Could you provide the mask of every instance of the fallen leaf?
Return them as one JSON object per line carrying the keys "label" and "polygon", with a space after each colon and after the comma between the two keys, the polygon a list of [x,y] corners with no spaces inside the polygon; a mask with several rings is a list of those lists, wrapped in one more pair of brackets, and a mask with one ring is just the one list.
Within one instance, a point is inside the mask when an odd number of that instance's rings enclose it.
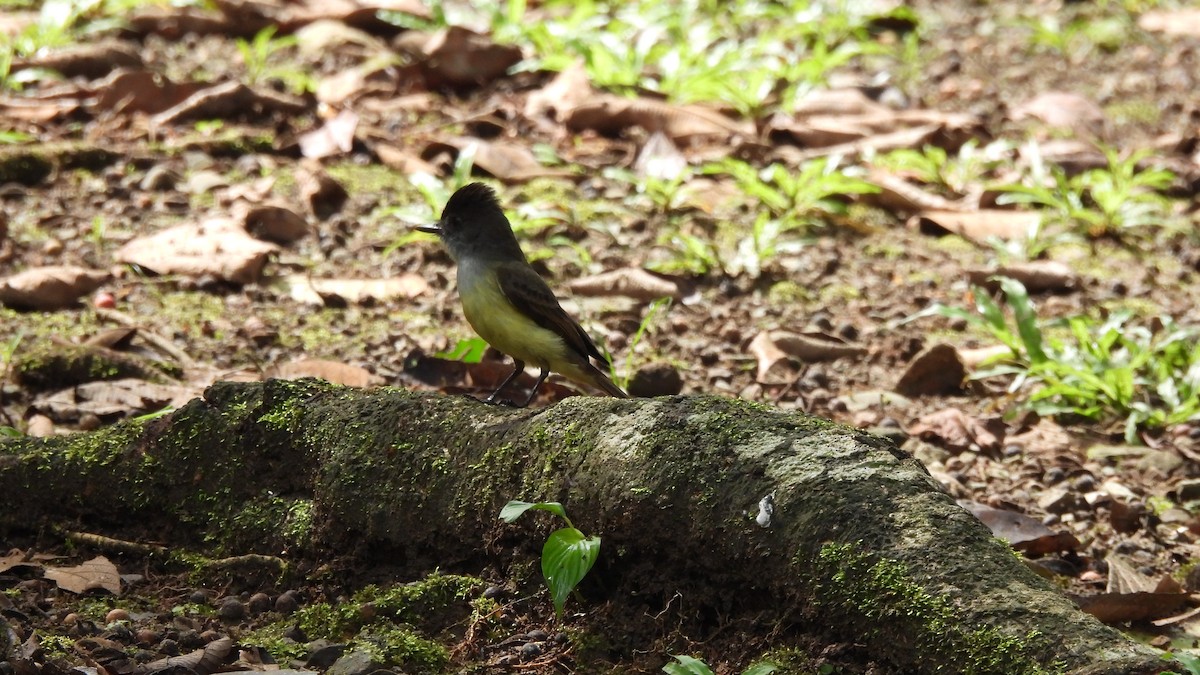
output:
{"label": "fallen leaf", "polygon": [[257,112],[261,113],[278,112],[290,115],[296,115],[309,109],[309,104],[302,99],[270,90],[254,90],[235,80],[214,85],[196,92],[180,103],[154,116],[151,121],[157,126],[166,126],[196,119],[222,119]]}
{"label": "fallen leaf", "polygon": [[1037,519],[1025,514],[1009,510],[999,509],[968,500],[960,500],[959,504],[968,510],[987,526],[994,536],[1004,539],[1017,550],[1035,556],[1077,550],[1080,544],[1077,538],[1069,532],[1054,532]]}
{"label": "fallen leaf", "polygon": [[103,556],[97,557],[73,567],[54,567],[46,568],[43,577],[57,583],[59,588],[73,593],[80,594],[95,589],[103,589],[115,595],[120,595],[120,576],[116,566]]}
{"label": "fallen leaf", "polygon": [[650,272],[641,268],[623,268],[569,281],[565,286],[574,294],[585,296],[619,296],[628,297],[647,302],[666,297],[678,300],[682,298],[685,294],[680,281]]}
{"label": "fallen leaf", "polygon": [[520,47],[497,44],[489,37],[459,26],[450,26],[427,36],[414,31],[404,34],[394,44],[397,50],[411,54],[416,58],[429,88],[434,89],[447,85],[460,87],[486,84],[505,74],[508,69],[522,59]]}
{"label": "fallen leaf", "polygon": [[51,310],[71,306],[81,297],[91,293],[108,281],[110,277],[108,273],[72,266],[50,266],[30,268],[11,276],[0,279],[0,302],[13,308],[40,310]]}
{"label": "fallen leaf", "polygon": [[991,280],[995,276],[1009,277],[1021,282],[1030,293],[1051,292],[1063,292],[1077,289],[1081,280],[1068,265],[1057,261],[1043,260],[1036,260],[1001,266],[991,270],[974,269],[967,272],[968,278],[972,284],[982,286],[993,291],[999,290],[999,282]]}
{"label": "fallen leaf", "polygon": [[329,119],[319,128],[301,135],[299,141],[301,152],[304,157],[319,159],[347,153],[352,149],[355,137],[355,133],[359,120],[358,115],[351,110],[346,109]]}
{"label": "fallen leaf", "polygon": [[1104,113],[1096,103],[1076,93],[1051,91],[1041,93],[1015,106],[1009,116],[1015,121],[1034,119],[1052,128],[1065,129],[1087,136],[1097,136],[1102,132],[1105,124]]}
{"label": "fallen leaf", "polygon": [[234,220],[227,218],[214,218],[202,222],[178,225],[151,235],[137,238],[127,243],[116,252],[114,259],[122,263],[133,264],[158,274],[181,274],[191,276],[211,275],[234,283],[244,284],[256,282],[260,277],[269,255],[280,249],[276,245],[253,238]]}
{"label": "fallen leaf", "polygon": [[[136,666],[132,671],[132,675],[151,675],[162,672],[171,672],[194,673],[198,675],[208,675],[221,670],[223,665],[229,660],[232,653],[233,643],[232,638],[222,637],[207,644],[203,647],[184,655],[169,657]],[[304,671],[292,671],[298,673]]]}
{"label": "fallen leaf", "polygon": [[87,44],[77,44],[49,50],[29,58],[13,58],[9,71],[15,72],[29,68],[40,68],[55,71],[67,77],[84,77],[90,79],[101,77],[120,67],[131,68],[141,68],[143,64],[137,49],[123,41],[108,40]]}
{"label": "fallen leaf", "polygon": [[331,383],[360,388],[376,385],[382,382],[382,378],[361,367],[334,361],[315,359],[301,359],[276,366],[267,370],[267,376],[282,379],[297,379],[307,377],[321,378]]}
{"label": "fallen leaf", "polygon": [[582,61],[575,61],[556,75],[549,83],[541,89],[532,93],[527,97],[524,112],[525,116],[531,118],[547,117],[552,120],[561,120],[570,111],[582,104],[595,94]]}
{"label": "fallen leaf", "polygon": [[907,396],[940,395],[948,395],[962,392],[967,373],[962,359],[954,347],[943,342],[928,347],[913,358],[895,386],[896,391]]}
{"label": "fallen leaf", "polygon": [[192,82],[174,83],[161,74],[143,70],[119,70],[112,73],[109,77],[95,85],[96,97],[91,105],[93,109],[122,114],[137,113],[156,114],[177,105],[199,91],[210,86],[206,83]]}
{"label": "fallen leaf", "polygon": [[980,244],[986,244],[989,239],[1016,240],[1025,238],[1041,224],[1041,214],[1034,212],[999,210],[982,210],[970,212],[934,210],[920,212],[906,221],[909,229],[940,235],[948,233],[956,234]]}
{"label": "fallen leaf", "polygon": [[342,305],[349,303],[356,304],[370,301],[384,302],[399,298],[414,298],[428,291],[428,283],[423,276],[413,273],[406,273],[399,276],[383,279],[319,279],[301,275],[290,275],[279,278],[277,282],[286,289],[292,299],[302,303],[321,306],[329,304]]}
{"label": "fallen leaf", "polygon": [[957,408],[947,408],[940,411],[922,416],[907,430],[910,435],[941,446],[953,452],[972,450],[977,452],[994,453],[1000,449],[1004,434],[1005,425],[1003,421],[996,418],[985,420],[972,416]]}
{"label": "fallen leaf", "polygon": [[572,131],[591,129],[603,134],[614,135],[630,127],[640,127],[652,132],[660,131],[676,142],[690,142],[703,138],[727,139],[734,136],[752,137],[755,131],[749,123],[732,119],[714,110],[698,105],[678,105],[655,99],[645,98],[632,99],[608,94],[598,94],[569,110],[562,121]]}
{"label": "fallen leaf", "polygon": [[77,421],[85,414],[92,414],[103,419],[126,417],[158,411],[166,407],[180,407],[201,393],[200,389],[188,385],[161,384],[130,378],[110,380],[100,380],[88,382],[39,397],[34,401],[32,408],[46,414],[55,421],[65,423]]}
{"label": "fallen leaf", "polygon": [[687,168],[688,163],[685,157],[667,136],[659,131],[654,131],[642,147],[634,164],[634,170],[639,176],[655,178],[670,181],[678,179]]}
{"label": "fallen leaf", "polygon": [[296,172],[296,180],[302,197],[312,213],[320,220],[326,219],[341,210],[349,196],[347,191],[337,180],[330,176],[320,164],[314,161],[304,161]]}

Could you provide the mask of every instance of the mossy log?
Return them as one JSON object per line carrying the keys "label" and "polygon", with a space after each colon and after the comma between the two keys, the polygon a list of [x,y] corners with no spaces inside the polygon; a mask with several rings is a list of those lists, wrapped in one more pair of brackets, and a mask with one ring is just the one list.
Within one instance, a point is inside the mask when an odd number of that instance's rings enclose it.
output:
{"label": "mossy log", "polygon": [[[311,560],[333,557],[421,572],[482,567],[520,540],[536,544],[530,525],[504,525],[496,516],[508,499],[561,501],[580,530],[604,537],[600,560],[582,589],[586,602],[637,603],[637,614],[649,616],[675,603],[682,628],[699,632],[748,616],[782,637],[814,633],[863,646],[876,662],[905,673],[1159,673],[1167,664],[1152,650],[1083,614],[941,490],[920,464],[884,440],[816,418],[740,401],[706,396],[624,400],[578,397],[536,411],[487,406],[466,398],[413,393],[391,388],[360,390],[306,380],[219,384],[168,417],[74,436],[0,441],[0,536],[47,522],[113,535],[146,537],[185,546],[207,545],[229,553],[264,553]],[[774,494],[774,515],[768,528],[756,523],[759,501]]]}

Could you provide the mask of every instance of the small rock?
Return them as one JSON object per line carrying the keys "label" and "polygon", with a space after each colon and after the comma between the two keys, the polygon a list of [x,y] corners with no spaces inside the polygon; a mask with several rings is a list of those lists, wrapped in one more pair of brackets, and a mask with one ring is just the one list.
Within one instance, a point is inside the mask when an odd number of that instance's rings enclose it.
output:
{"label": "small rock", "polygon": [[631,379],[628,386],[628,392],[631,396],[640,397],[646,397],[665,396],[678,394],[682,390],[683,382],[681,375],[675,367],[670,364],[661,362],[644,366],[637,371]]}
{"label": "small rock", "polygon": [[504,589],[499,586],[493,585],[486,588],[483,593],[483,597],[489,599],[494,599],[504,595]]}
{"label": "small rock", "polygon": [[1052,488],[1044,493],[1038,500],[1039,507],[1049,513],[1063,514],[1074,510],[1079,504],[1079,496],[1071,490],[1064,488]]}
{"label": "small rock", "polygon": [[136,632],[135,637],[137,644],[143,646],[150,646],[156,644],[160,638],[159,634],[155,631],[144,627]]}
{"label": "small rock", "polygon": [[204,646],[205,642],[201,637],[198,631],[190,629],[181,630],[178,637],[178,643],[181,648],[190,650],[199,648]]}
{"label": "small rock", "polygon": [[367,652],[356,650],[344,655],[331,665],[325,675],[366,675],[383,666]]}
{"label": "small rock", "polygon": [[179,176],[172,170],[162,163],[149,169],[139,184],[139,188],[146,191],[166,191],[171,190],[175,187],[179,180]]}
{"label": "small rock", "polygon": [[105,619],[105,623],[112,623],[120,621],[129,621],[130,616],[127,610],[119,608],[114,608],[107,613]]}
{"label": "small rock", "polygon": [[522,660],[529,660],[536,657],[542,653],[541,646],[535,642],[528,642],[521,647],[520,654]]}
{"label": "small rock", "polygon": [[157,648],[160,653],[169,656],[177,656],[180,652],[180,645],[176,640],[168,638],[162,640],[159,644]]}
{"label": "small rock", "polygon": [[222,602],[217,613],[220,618],[227,621],[236,621],[242,619],[246,614],[246,606],[242,601],[235,597],[227,597]]}
{"label": "small rock", "polygon": [[209,629],[201,632],[199,636],[205,645],[206,644],[222,638],[225,636],[215,630]]}
{"label": "small rock", "polygon": [[35,414],[28,420],[26,430],[27,434],[32,437],[41,438],[50,436],[54,434],[54,423],[49,417],[39,414]]}
{"label": "small rock", "polygon": [[252,595],[249,599],[247,604],[249,611],[253,614],[261,614],[268,611],[272,605],[270,598],[267,594],[259,592]]}
{"label": "small rock", "polygon": [[204,591],[200,590],[196,590],[188,595],[188,602],[198,604],[207,604],[208,600],[208,594]]}
{"label": "small rock", "polygon": [[72,612],[64,616],[61,622],[63,625],[70,626],[74,625],[79,622],[80,616],[76,613]]}
{"label": "small rock", "polygon": [[81,415],[78,421],[78,426],[81,431],[93,431],[101,427],[103,423],[101,419],[96,414],[88,412]]}
{"label": "small rock", "polygon": [[309,653],[310,655],[308,659],[305,663],[305,667],[321,670],[329,668],[345,654],[347,645],[343,644],[333,644],[326,640],[318,640],[308,644]]}
{"label": "small rock", "polygon": [[275,611],[285,615],[295,612],[299,607],[299,597],[297,592],[293,590],[288,590],[281,594],[276,600],[274,606]]}

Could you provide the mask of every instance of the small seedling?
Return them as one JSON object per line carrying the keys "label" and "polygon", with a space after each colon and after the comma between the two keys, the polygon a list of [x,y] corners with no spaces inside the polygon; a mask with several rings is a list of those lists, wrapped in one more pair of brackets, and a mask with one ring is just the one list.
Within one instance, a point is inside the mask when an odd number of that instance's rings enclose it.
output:
{"label": "small seedling", "polygon": [[[713,671],[703,660],[685,655],[672,655],[676,659],[676,663],[669,663],[663,666],[662,670],[670,675],[714,675]],[[742,675],[766,675],[778,671],[778,666],[769,662],[763,662],[751,666],[743,671]]]}
{"label": "small seedling", "polygon": [[566,598],[591,569],[598,556],[601,543],[600,537],[587,537],[573,526],[562,505],[557,502],[535,502],[510,501],[503,508],[499,517],[510,524],[528,510],[540,510],[552,513],[560,517],[566,522],[566,526],[551,533],[543,547],[541,561],[542,571],[556,611],[556,615],[561,619]]}

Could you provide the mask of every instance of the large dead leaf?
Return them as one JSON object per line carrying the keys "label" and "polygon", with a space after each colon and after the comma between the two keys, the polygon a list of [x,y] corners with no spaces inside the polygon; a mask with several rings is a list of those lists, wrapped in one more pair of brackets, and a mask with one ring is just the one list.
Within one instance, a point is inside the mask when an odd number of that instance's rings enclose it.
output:
{"label": "large dead leaf", "polygon": [[308,110],[309,105],[305,100],[275,91],[252,89],[237,81],[228,81],[199,90],[180,103],[154,116],[152,120],[155,125],[164,126],[197,119],[222,119],[239,116],[277,112],[294,115]]}
{"label": "large dead leaf", "polygon": [[548,84],[541,89],[532,93],[527,97],[524,112],[525,116],[534,119],[544,117],[554,120],[562,120],[567,112],[574,109],[592,97],[594,93],[583,61],[576,61],[556,75]]}
{"label": "large dead leaf", "polygon": [[1034,212],[999,210],[982,210],[970,212],[935,210],[926,210],[910,218],[907,223],[908,228],[923,232],[939,234],[952,233],[981,244],[987,243],[989,239],[1016,240],[1024,238],[1038,227],[1041,221],[1041,214]]}
{"label": "large dead leaf", "polygon": [[0,557],[0,573],[16,568],[21,567],[41,568],[44,561],[56,559],[58,556],[25,552],[14,549],[10,554]]}
{"label": "large dead leaf", "polygon": [[861,356],[867,351],[864,347],[848,344],[838,339],[819,333],[810,333],[800,334],[779,330],[760,332],[750,343],[749,350],[757,362],[757,381],[767,383],[767,375],[774,366],[789,357],[805,362],[812,362],[834,360],[839,358]]}
{"label": "large dead leaf", "polygon": [[77,44],[47,51],[28,58],[13,58],[10,71],[15,72],[28,68],[42,68],[58,72],[67,77],[81,76],[90,79],[104,76],[118,68],[141,68],[143,64],[136,48],[125,42],[108,40],[87,44]]}
{"label": "large dead leaf", "polygon": [[972,284],[982,286],[994,291],[999,288],[999,283],[990,279],[995,276],[1009,277],[1021,282],[1030,293],[1051,292],[1062,292],[1076,289],[1080,282],[1079,276],[1067,265],[1061,262],[1046,260],[1037,260],[1001,266],[990,270],[968,270],[967,275]]}
{"label": "large dead leaf", "polygon": [[320,378],[335,384],[356,387],[367,387],[382,383],[382,378],[361,367],[334,361],[315,359],[301,359],[273,367],[266,372],[267,377],[283,379],[297,379],[307,377]]}
{"label": "large dead leaf", "polygon": [[104,419],[129,416],[154,412],[167,407],[180,407],[201,393],[201,389],[193,386],[154,383],[136,379],[127,378],[114,380],[101,380],[88,382],[36,398],[32,408],[45,413],[56,422],[72,422],[78,420],[85,414],[92,414]]}
{"label": "large dead leaf", "polygon": [[320,279],[299,275],[289,275],[279,279],[278,283],[285,288],[292,299],[298,302],[319,306],[330,304],[334,305],[357,304],[370,301],[384,302],[399,298],[414,298],[428,291],[428,283],[423,276],[412,273],[406,273],[399,276],[383,279]]}
{"label": "large dead leaf", "polygon": [[448,85],[456,87],[476,86],[488,83],[505,74],[508,69],[523,58],[519,47],[495,43],[489,37],[459,26],[451,26],[428,35],[411,31],[400,36],[395,45],[398,50],[409,54],[416,58],[430,89]]}
{"label": "large dead leaf", "polygon": [[159,274],[181,274],[191,276],[211,275],[235,283],[245,284],[257,281],[270,254],[278,250],[278,246],[252,238],[236,221],[226,218],[214,218],[200,223],[182,224],[151,235],[134,239],[120,248],[114,256],[118,262],[132,264]]}
{"label": "large dead leaf", "polygon": [[162,659],[139,665],[132,671],[132,675],[151,675],[162,672],[183,673],[194,673],[198,675],[207,675],[221,670],[223,665],[230,660],[233,650],[233,640],[228,637],[222,637],[207,644],[203,647],[186,654]]}
{"label": "large dead leaf", "polygon": [[506,182],[520,182],[540,177],[567,177],[574,174],[567,170],[542,166],[526,144],[500,140],[492,141],[470,137],[448,139],[444,142],[430,144],[422,154],[423,159],[428,160],[448,146],[454,149],[454,154],[469,153],[473,156],[473,164],[494,177]]}
{"label": "large dead leaf", "polygon": [[569,281],[566,286],[573,293],[585,296],[624,296],[647,302],[666,297],[680,300],[684,295],[681,283],[677,280],[658,275],[640,268],[623,268]]}
{"label": "large dead leaf", "polygon": [[32,268],[0,280],[0,303],[17,308],[39,310],[52,310],[72,305],[81,297],[92,292],[109,280],[109,273],[72,266],[49,266]]}
{"label": "large dead leaf", "polygon": [[598,94],[574,107],[565,115],[564,122],[568,128],[574,131],[589,129],[608,135],[615,135],[630,127],[640,127],[652,132],[660,131],[677,143],[685,143],[704,138],[726,139],[735,136],[754,136],[754,127],[747,122],[732,119],[714,110],[698,105],[678,105],[659,100],[646,98],[633,99],[607,94]]}
{"label": "large dead leaf", "polygon": [[959,500],[959,504],[968,510],[989,528],[993,535],[1007,541],[1017,550],[1033,556],[1077,550],[1081,543],[1074,535],[1067,531],[1056,532],[1047,527],[1038,519],[1022,513],[990,507],[976,502]]}
{"label": "large dead leaf", "polygon": [[967,375],[965,366],[956,349],[951,345],[940,343],[925,349],[912,360],[896,385],[896,391],[907,396],[938,395],[947,395],[961,392]]}
{"label": "large dead leaf", "polygon": [[1002,420],[994,419],[984,420],[968,414],[957,408],[949,408],[923,416],[908,429],[909,434],[955,452],[970,450],[978,452],[993,453],[998,452],[1003,441],[1005,426]]}
{"label": "large dead leaf", "polygon": [[60,589],[79,594],[95,589],[105,590],[115,595],[119,595],[121,591],[120,582],[120,576],[116,566],[103,556],[97,557],[73,567],[57,567],[47,568],[44,573],[44,577],[56,583]]}
{"label": "large dead leaf", "polygon": [[174,83],[161,74],[143,70],[119,70],[112,73],[109,77],[95,85],[96,95],[91,107],[95,110],[117,113],[137,113],[156,114],[175,106],[209,85],[205,83],[193,82]]}

